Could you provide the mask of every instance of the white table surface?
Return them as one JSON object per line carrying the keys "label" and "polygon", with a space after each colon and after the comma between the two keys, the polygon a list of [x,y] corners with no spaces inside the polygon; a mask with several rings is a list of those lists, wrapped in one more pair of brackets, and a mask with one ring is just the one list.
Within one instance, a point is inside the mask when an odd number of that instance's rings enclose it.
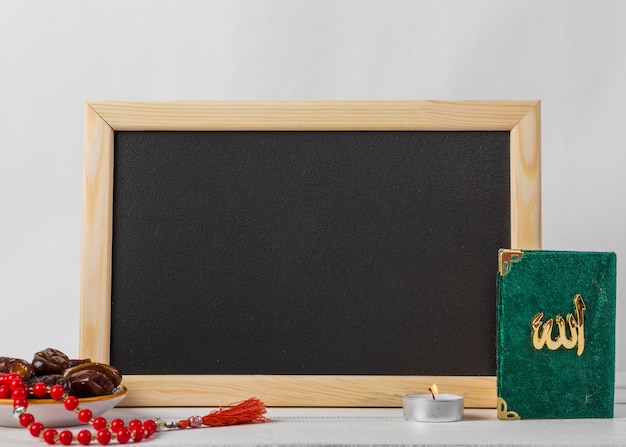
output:
{"label": "white table surface", "polygon": [[[497,421],[495,410],[475,409],[466,409],[464,421],[452,423],[425,423],[404,421],[401,408],[366,409],[362,408],[268,408],[268,415],[272,420],[266,423],[213,428],[178,430],[159,433],[148,440],[137,444],[131,442],[126,445],[163,446],[328,446],[408,446],[412,445],[487,446],[626,446],[626,405],[616,405],[615,419],[605,419]],[[118,417],[128,420],[135,418],[144,419],[157,417],[176,420],[195,415],[206,415],[212,408],[174,408],[123,408],[113,409],[105,415],[109,420]],[[47,445],[42,439],[33,438],[25,429],[1,427],[0,432],[0,446]]]}

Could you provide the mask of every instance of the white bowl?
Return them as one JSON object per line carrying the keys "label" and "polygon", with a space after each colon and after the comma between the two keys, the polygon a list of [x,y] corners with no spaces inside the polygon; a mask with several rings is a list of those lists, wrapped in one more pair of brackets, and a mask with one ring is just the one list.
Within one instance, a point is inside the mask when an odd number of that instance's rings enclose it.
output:
{"label": "white bowl", "polygon": [[[52,399],[29,399],[27,412],[33,415],[36,422],[42,423],[46,428],[51,427],[65,427],[81,425],[86,425],[79,422],[75,412],[66,410],[62,401],[56,401]],[[94,418],[103,414],[117,405],[127,395],[127,388],[120,384],[112,394],[94,397],[83,398],[79,398],[79,408],[91,410]],[[0,426],[13,427],[21,427],[18,420],[13,415],[13,399],[0,399]]]}

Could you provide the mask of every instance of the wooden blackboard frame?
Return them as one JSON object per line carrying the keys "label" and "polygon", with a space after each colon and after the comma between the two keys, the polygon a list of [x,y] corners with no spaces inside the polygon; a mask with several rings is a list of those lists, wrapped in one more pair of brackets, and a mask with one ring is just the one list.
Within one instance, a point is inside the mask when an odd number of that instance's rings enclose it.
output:
{"label": "wooden blackboard frame", "polygon": [[[510,131],[510,186],[511,248],[541,249],[540,101],[350,101],[150,102],[125,102],[105,101],[85,103],[80,335],[80,356],[107,363],[110,358],[111,312],[112,204],[114,135],[115,131],[178,130],[192,131],[229,130],[327,130]],[[464,394],[467,407],[496,407],[495,377],[369,376],[270,375],[128,375],[123,379],[130,392],[123,404],[129,406],[209,406],[226,404],[254,395],[260,397],[268,406],[355,406],[360,407],[401,406],[401,394],[422,391],[435,381],[447,392]]]}

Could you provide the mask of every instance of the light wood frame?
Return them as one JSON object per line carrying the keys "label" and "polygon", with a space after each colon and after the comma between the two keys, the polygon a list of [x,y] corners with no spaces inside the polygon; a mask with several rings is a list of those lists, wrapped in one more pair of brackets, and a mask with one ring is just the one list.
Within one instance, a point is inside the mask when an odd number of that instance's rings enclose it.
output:
{"label": "light wood frame", "polygon": [[[86,102],[85,112],[81,290],[80,357],[108,363],[110,352],[113,159],[114,131],[171,130],[445,130],[510,131],[511,248],[536,249],[541,247],[540,101],[309,101],[191,102]],[[370,376],[262,375],[128,375],[123,378],[129,392],[123,404],[129,406],[206,406],[223,405],[253,396],[260,397],[268,406],[317,406],[396,407],[402,405],[402,394],[424,391],[435,381],[444,392],[464,394],[467,407],[496,408],[495,377]]]}

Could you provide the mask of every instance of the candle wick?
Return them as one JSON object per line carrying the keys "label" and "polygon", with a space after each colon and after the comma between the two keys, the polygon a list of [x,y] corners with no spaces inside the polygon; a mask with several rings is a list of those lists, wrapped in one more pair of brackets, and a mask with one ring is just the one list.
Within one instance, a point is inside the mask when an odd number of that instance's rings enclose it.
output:
{"label": "candle wick", "polygon": [[432,388],[429,388],[429,391],[433,399],[434,401],[435,399],[435,395],[432,390]]}

